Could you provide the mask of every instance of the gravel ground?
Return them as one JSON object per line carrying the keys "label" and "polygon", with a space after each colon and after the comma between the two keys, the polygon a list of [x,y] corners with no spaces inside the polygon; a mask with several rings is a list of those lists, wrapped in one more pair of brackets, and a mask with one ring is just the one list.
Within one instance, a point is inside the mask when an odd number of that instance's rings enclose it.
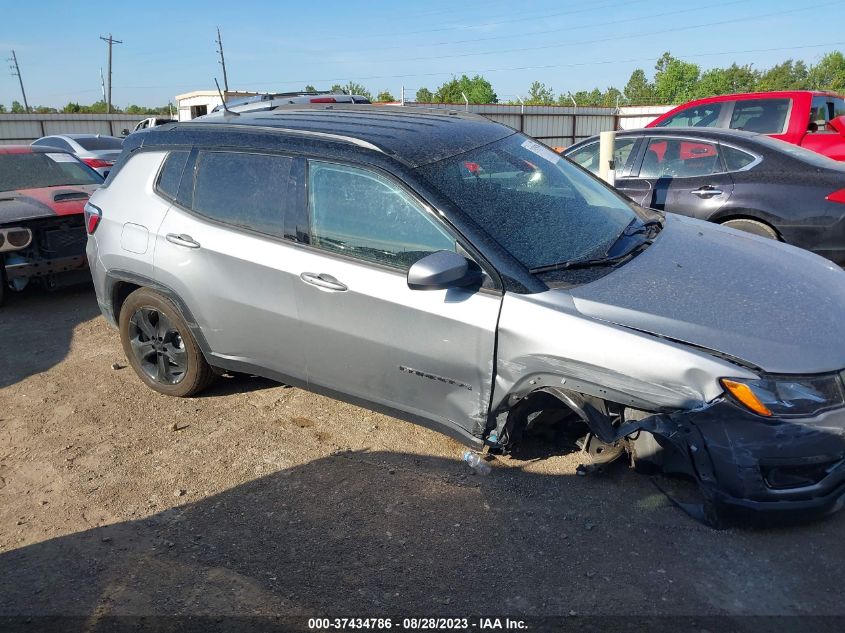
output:
{"label": "gravel ground", "polygon": [[225,378],[201,397],[181,400],[161,396],[146,389],[129,368],[113,369],[112,363],[125,363],[117,335],[99,315],[92,291],[84,289],[47,294],[35,292],[14,296],[0,312],[0,615],[76,614],[90,618],[123,614],[244,615],[513,614],[843,615],[845,513],[804,527],[715,531],[697,523],[671,505],[649,480],[618,463],[599,475],[576,477],[579,456],[536,447],[528,457],[499,459],[490,477],[475,476],[459,459],[461,446],[443,435],[359,408],[254,377]]}

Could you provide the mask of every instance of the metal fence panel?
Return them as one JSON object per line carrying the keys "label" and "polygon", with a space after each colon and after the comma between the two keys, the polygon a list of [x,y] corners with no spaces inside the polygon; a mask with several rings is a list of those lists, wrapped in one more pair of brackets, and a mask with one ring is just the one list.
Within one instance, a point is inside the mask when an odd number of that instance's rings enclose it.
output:
{"label": "metal fence panel", "polygon": [[42,136],[58,134],[81,134],[85,133],[121,136],[123,130],[132,130],[136,124],[145,117],[141,115],[111,114],[0,114],[0,144],[28,144]]}

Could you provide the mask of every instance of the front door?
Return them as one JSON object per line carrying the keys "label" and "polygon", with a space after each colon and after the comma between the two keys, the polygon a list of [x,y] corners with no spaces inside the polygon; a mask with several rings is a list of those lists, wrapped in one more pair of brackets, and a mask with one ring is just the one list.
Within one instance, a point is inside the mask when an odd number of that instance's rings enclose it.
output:
{"label": "front door", "polygon": [[638,169],[632,170],[632,176],[616,183],[620,190],[643,206],[707,220],[731,197],[734,183],[725,168],[718,144],[696,139],[670,138],[661,136],[649,138]]}
{"label": "front door", "polygon": [[453,232],[423,202],[392,178],[367,168],[309,160],[307,181],[310,245],[302,248],[299,259],[298,302],[307,354],[308,381],[314,388],[326,388],[469,432],[486,421],[493,378],[495,337],[502,294],[486,289],[410,290],[405,276],[411,264],[433,251],[461,249]]}

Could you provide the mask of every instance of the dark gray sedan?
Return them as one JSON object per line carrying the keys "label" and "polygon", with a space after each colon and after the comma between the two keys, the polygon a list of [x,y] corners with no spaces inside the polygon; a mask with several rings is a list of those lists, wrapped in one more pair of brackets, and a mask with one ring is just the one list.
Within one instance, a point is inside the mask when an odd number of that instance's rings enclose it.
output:
{"label": "dark gray sedan", "polygon": [[[614,157],[616,168],[616,188],[643,206],[711,221],[807,249],[845,266],[845,165],[821,155],[764,135],[736,130],[689,128],[652,128],[617,133]],[[593,173],[598,173],[599,155],[599,137],[592,137],[566,149],[563,155]]]}

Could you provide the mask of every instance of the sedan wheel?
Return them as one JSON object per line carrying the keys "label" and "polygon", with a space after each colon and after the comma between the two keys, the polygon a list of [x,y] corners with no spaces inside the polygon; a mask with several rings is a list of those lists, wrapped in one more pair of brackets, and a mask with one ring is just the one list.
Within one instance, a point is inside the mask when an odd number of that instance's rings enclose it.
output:
{"label": "sedan wheel", "polygon": [[773,228],[766,224],[755,220],[741,218],[723,222],[722,225],[728,227],[770,239],[778,240],[779,238],[777,233]]}

